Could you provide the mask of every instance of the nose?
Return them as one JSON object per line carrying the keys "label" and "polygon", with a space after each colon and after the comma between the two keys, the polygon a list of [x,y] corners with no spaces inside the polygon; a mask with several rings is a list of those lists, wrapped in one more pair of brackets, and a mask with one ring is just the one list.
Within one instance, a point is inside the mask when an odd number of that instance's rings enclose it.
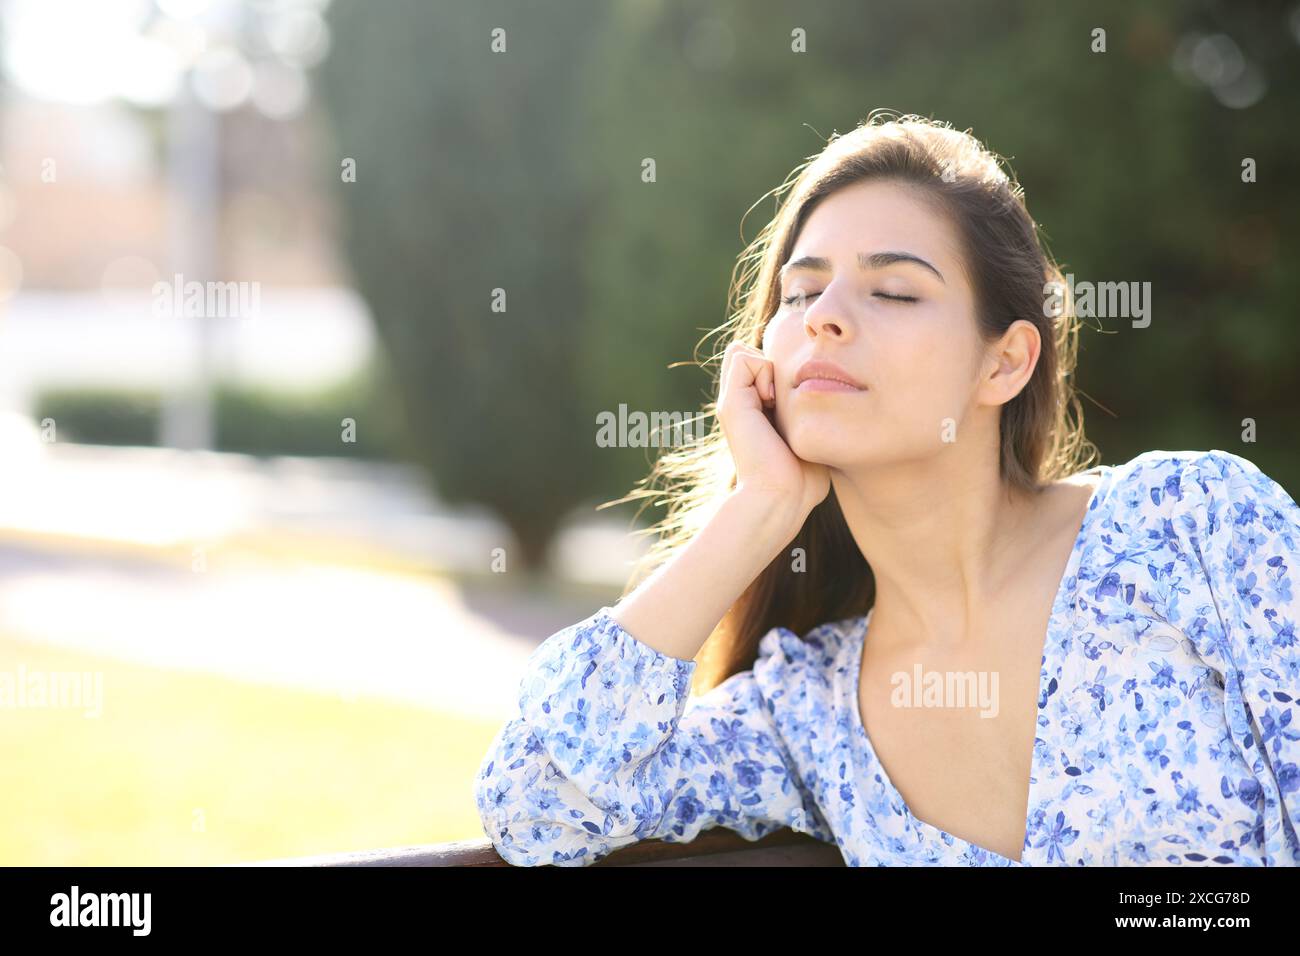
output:
{"label": "nose", "polygon": [[804,315],[804,328],[808,336],[813,339],[823,336],[830,338],[847,339],[850,334],[850,325],[843,309],[837,299],[838,291],[828,286],[826,290],[820,294],[812,305],[805,308]]}

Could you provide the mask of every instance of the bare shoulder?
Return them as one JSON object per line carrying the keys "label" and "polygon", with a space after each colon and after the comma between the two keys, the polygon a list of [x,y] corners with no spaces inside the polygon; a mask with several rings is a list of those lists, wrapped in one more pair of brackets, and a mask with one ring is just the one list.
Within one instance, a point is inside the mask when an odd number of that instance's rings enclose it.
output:
{"label": "bare shoulder", "polygon": [[1086,489],[1085,494],[1090,494],[1104,478],[1104,471],[1096,469],[1088,469],[1067,477],[1059,479],[1049,484],[1048,488],[1069,489]]}
{"label": "bare shoulder", "polygon": [[1041,491],[1041,507],[1045,526],[1063,532],[1077,531],[1093,494],[1104,479],[1104,471],[1088,470],[1048,483]]}

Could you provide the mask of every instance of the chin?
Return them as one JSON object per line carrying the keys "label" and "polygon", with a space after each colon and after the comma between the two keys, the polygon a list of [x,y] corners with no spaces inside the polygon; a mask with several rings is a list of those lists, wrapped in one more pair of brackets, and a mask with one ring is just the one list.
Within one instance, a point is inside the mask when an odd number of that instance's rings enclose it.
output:
{"label": "chin", "polygon": [[850,449],[847,444],[842,430],[837,429],[832,433],[819,429],[797,429],[789,438],[787,442],[793,453],[802,460],[833,467],[847,459]]}

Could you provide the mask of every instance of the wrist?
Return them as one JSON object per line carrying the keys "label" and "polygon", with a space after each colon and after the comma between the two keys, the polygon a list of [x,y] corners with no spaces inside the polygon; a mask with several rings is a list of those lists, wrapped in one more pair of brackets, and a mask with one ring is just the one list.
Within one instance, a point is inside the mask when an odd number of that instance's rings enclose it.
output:
{"label": "wrist", "polygon": [[806,515],[800,513],[797,501],[787,494],[780,494],[763,489],[738,487],[723,502],[722,509],[734,512],[745,526],[749,528],[757,546],[764,552],[773,556],[796,536],[802,528]]}

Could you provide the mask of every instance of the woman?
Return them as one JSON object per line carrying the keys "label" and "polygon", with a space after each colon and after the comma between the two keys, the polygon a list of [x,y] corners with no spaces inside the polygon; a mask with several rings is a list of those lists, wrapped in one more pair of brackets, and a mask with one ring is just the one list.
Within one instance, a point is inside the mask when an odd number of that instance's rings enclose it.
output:
{"label": "woman", "polygon": [[[784,826],[839,845],[847,865],[1296,865],[1300,860],[1300,720],[1293,719],[1300,687],[1291,568],[1300,565],[1300,508],[1249,460],[1224,451],[1148,451],[1123,464],[1079,470],[1091,448],[1066,413],[1079,404],[1069,388],[1078,329],[1059,270],[1043,250],[1019,187],[973,137],[919,118],[873,116],[795,171],[787,199],[743,259],[710,437],[655,464],[674,495],[644,579],[618,602],[551,636],[531,657],[519,690],[520,715],[502,727],[475,780],[484,831],[511,864],[586,865],[638,839],[688,840],[717,825],[753,840]],[[712,669],[708,692],[687,698],[700,656]]]}

